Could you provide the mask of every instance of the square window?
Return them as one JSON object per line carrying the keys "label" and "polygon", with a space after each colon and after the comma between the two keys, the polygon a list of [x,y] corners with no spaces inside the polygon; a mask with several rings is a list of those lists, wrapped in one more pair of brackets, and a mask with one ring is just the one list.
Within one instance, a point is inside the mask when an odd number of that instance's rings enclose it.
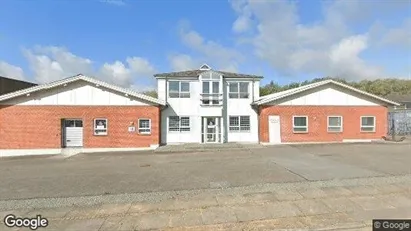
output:
{"label": "square window", "polygon": [[307,133],[308,131],[308,117],[306,116],[294,116],[293,119],[293,132],[296,133]]}
{"label": "square window", "polygon": [[98,119],[94,119],[94,135],[101,136],[107,135],[108,133],[108,120],[104,118],[96,118]]}
{"label": "square window", "polygon": [[340,116],[329,116],[328,118],[328,122],[327,131],[330,132],[342,132],[342,117]]}
{"label": "square window", "polygon": [[140,134],[150,134],[151,132],[151,120],[149,119],[139,119],[139,125],[138,130]]}
{"label": "square window", "polygon": [[361,123],[360,128],[361,132],[375,132],[375,117],[373,116],[362,116],[361,119]]}

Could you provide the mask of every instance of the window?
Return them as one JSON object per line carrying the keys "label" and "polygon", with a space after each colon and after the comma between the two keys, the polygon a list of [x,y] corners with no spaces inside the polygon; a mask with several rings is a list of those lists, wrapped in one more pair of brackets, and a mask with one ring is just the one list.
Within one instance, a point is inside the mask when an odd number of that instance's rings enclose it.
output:
{"label": "window", "polygon": [[99,135],[99,136],[103,135],[107,135],[108,129],[107,124],[108,126],[108,122],[107,119],[101,118],[96,118],[98,119],[94,119],[94,135]]}
{"label": "window", "polygon": [[361,119],[361,132],[375,132],[375,117],[373,116],[362,116]]}
{"label": "window", "polygon": [[229,131],[232,132],[249,132],[250,130],[250,116],[230,116],[229,119]]}
{"label": "window", "polygon": [[330,132],[342,132],[342,122],[343,124],[342,117],[340,116],[329,116],[328,118],[328,122],[327,131]]}
{"label": "window", "polygon": [[190,98],[190,84],[189,82],[175,81],[170,81],[169,84],[169,97],[172,98]]}
{"label": "window", "polygon": [[176,132],[181,131],[179,132],[186,131],[190,131],[190,117],[184,117],[174,116],[170,116],[169,119],[169,131]]}
{"label": "window", "polygon": [[296,133],[307,133],[308,131],[308,117],[306,116],[293,116],[293,132]]}
{"label": "window", "polygon": [[203,81],[202,84],[202,94],[203,92],[202,99],[202,104],[207,105],[218,105],[220,104],[219,91],[220,93],[219,85],[220,87],[220,82],[214,81]]}
{"label": "window", "polygon": [[149,119],[139,119],[138,124],[138,132],[141,134],[151,134],[151,120]]}
{"label": "window", "polygon": [[229,98],[248,98],[249,96],[248,87],[249,89],[249,83],[247,82],[231,82],[229,85]]}

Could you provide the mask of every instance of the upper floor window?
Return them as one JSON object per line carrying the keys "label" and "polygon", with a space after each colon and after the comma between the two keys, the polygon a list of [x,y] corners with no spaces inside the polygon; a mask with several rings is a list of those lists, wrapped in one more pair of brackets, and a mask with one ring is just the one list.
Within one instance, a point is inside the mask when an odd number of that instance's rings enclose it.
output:
{"label": "upper floor window", "polygon": [[169,97],[172,98],[190,98],[190,84],[189,82],[177,81],[169,81]]}
{"label": "upper floor window", "polygon": [[242,99],[250,97],[249,96],[249,83],[247,82],[231,82],[229,85],[229,98],[242,98]]}

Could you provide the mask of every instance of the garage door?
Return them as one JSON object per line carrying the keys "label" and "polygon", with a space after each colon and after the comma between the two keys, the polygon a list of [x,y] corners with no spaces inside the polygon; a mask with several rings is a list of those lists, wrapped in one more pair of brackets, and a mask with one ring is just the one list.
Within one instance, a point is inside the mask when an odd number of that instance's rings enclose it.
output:
{"label": "garage door", "polygon": [[82,120],[76,119],[65,119],[64,124],[64,128],[63,136],[64,146],[67,147],[82,147],[83,145],[83,124]]}

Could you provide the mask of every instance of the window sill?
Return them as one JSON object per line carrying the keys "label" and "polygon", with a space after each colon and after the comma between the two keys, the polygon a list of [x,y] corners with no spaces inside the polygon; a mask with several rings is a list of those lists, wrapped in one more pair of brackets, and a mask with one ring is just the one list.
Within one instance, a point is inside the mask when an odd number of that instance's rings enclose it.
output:
{"label": "window sill", "polygon": [[150,133],[139,133],[141,132],[137,133],[140,135],[144,135],[147,136],[151,135],[151,131]]}
{"label": "window sill", "polygon": [[94,134],[94,136],[108,136],[108,134]]}
{"label": "window sill", "polygon": [[343,133],[343,131],[326,131],[329,133]]}
{"label": "window sill", "polygon": [[376,131],[360,131],[360,133],[376,133]]}
{"label": "window sill", "polygon": [[302,132],[304,131],[293,131],[294,134],[308,134],[309,132],[308,131]]}

